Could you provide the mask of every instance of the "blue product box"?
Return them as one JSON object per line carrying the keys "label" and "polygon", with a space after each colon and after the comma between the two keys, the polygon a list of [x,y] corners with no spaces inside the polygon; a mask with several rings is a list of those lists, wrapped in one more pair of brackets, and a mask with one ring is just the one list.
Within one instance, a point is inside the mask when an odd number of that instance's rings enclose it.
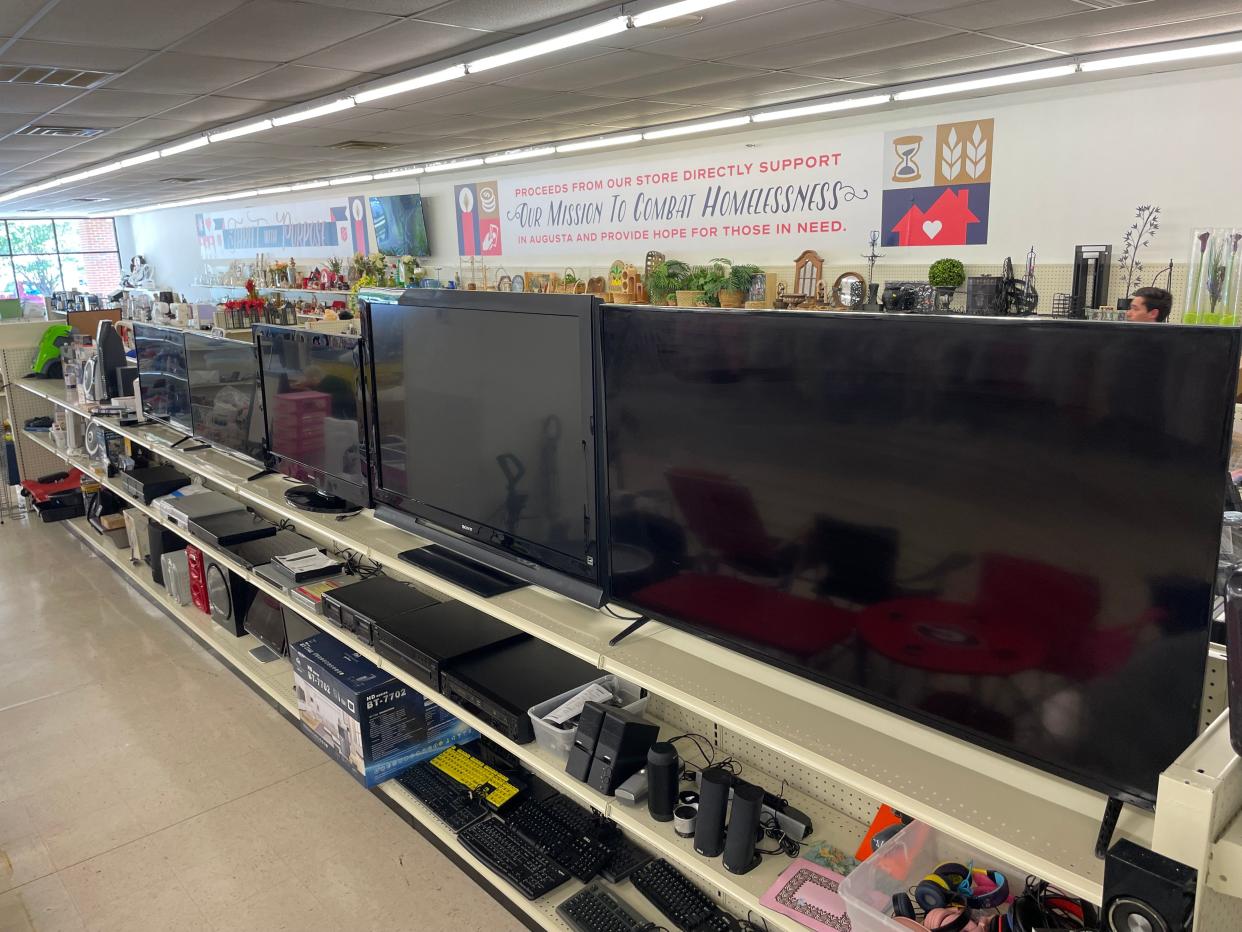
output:
{"label": "blue product box", "polygon": [[368,788],[384,782],[414,764],[435,756],[446,748],[476,739],[479,733],[326,632],[291,644],[300,721],[304,731]]}

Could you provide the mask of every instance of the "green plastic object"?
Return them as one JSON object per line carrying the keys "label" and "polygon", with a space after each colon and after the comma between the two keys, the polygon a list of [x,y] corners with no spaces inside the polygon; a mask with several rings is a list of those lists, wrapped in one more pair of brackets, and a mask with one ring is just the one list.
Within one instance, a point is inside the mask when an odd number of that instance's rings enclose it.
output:
{"label": "green plastic object", "polygon": [[31,369],[31,375],[44,378],[60,377],[63,373],[61,362],[61,347],[72,340],[72,328],[66,324],[54,324],[45,330],[38,345]]}
{"label": "green plastic object", "polygon": [[0,299],[0,320],[20,319],[22,316],[22,311],[21,300],[17,298],[11,299]]}

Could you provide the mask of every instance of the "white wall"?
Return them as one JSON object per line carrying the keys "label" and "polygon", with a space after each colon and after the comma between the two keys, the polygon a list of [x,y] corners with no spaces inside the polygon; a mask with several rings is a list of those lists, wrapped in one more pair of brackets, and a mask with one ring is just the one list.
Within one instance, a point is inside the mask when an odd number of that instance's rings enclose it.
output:
{"label": "white wall", "polygon": [[[428,265],[443,265],[446,277],[458,268],[452,185],[466,181],[536,175],[581,169],[633,171],[653,161],[718,153],[725,148],[755,153],[799,143],[811,150],[890,130],[962,119],[996,117],[996,137],[989,244],[936,249],[885,247],[886,263],[922,263],[947,253],[975,265],[1023,255],[1034,244],[1042,263],[1071,260],[1075,244],[1103,242],[1118,246],[1138,204],[1159,204],[1164,222],[1148,258],[1152,267],[1171,258],[1185,262],[1193,228],[1242,225],[1242,185],[1237,158],[1242,149],[1242,123],[1233,118],[1242,95],[1242,65],[1227,66],[1050,87],[969,100],[875,112],[814,123],[749,130],[724,137],[635,147],[587,155],[362,186],[365,193],[423,193],[434,255]],[[132,247],[154,264],[158,283],[182,290],[202,271],[195,230],[195,207],[132,216]],[[538,260],[507,260],[508,272],[573,266],[581,273],[620,257],[640,265],[649,244],[576,250]],[[816,248],[830,264],[858,265],[856,256],[865,250],[866,230],[834,239],[808,237],[804,248]],[[725,253],[734,259],[772,267],[790,265],[796,252],[748,243],[749,252],[736,247]],[[695,262],[718,256],[729,243],[698,241],[670,246],[663,251]],[[295,195],[284,195],[254,204],[297,201]],[[870,177],[881,179],[878,152]],[[875,226],[879,225],[879,190],[875,191]],[[307,192],[306,200],[324,197],[322,190]],[[488,261],[492,267],[507,264],[504,258]]]}

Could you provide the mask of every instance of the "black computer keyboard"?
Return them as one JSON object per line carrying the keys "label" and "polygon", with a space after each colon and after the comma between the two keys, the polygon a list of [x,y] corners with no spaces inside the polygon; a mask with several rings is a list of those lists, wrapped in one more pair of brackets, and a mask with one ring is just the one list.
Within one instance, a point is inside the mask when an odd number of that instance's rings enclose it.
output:
{"label": "black computer keyboard", "polygon": [[630,875],[630,880],[645,897],[682,932],[735,932],[739,927],[738,921],[723,911],[705,894],[696,887],[679,871],[663,858],[645,864]]}
{"label": "black computer keyboard", "polygon": [[546,800],[528,800],[506,817],[509,825],[576,878],[585,882],[594,878],[613,857],[614,847],[610,842],[619,833],[611,822],[593,814],[564,796],[558,794]]}
{"label": "black computer keyboard", "polygon": [[472,797],[467,789],[443,773],[429,762],[424,761],[408,769],[397,778],[398,782],[429,808],[439,818],[456,832],[487,815],[489,811],[482,801]]}
{"label": "black computer keyboard", "polygon": [[557,907],[558,914],[577,932],[636,932],[652,927],[650,923],[602,886],[598,881],[594,881]]}
{"label": "black computer keyboard", "polygon": [[652,856],[622,835],[615,841],[612,856],[600,871],[600,876],[609,882],[618,883],[626,879],[638,868],[652,860]]}
{"label": "black computer keyboard", "polygon": [[568,880],[570,875],[560,868],[552,859],[520,836],[496,817],[490,817],[470,825],[458,834],[458,840],[470,851],[530,899],[538,899]]}

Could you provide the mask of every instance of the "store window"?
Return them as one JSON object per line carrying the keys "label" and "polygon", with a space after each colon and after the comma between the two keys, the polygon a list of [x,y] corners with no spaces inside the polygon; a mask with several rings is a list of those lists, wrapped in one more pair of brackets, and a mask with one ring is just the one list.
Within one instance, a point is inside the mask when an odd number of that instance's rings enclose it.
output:
{"label": "store window", "polygon": [[52,291],[76,289],[85,292],[106,294],[119,288],[121,272],[114,222],[111,218],[72,218],[39,220],[0,220],[0,300],[19,298],[25,315],[42,315]]}

